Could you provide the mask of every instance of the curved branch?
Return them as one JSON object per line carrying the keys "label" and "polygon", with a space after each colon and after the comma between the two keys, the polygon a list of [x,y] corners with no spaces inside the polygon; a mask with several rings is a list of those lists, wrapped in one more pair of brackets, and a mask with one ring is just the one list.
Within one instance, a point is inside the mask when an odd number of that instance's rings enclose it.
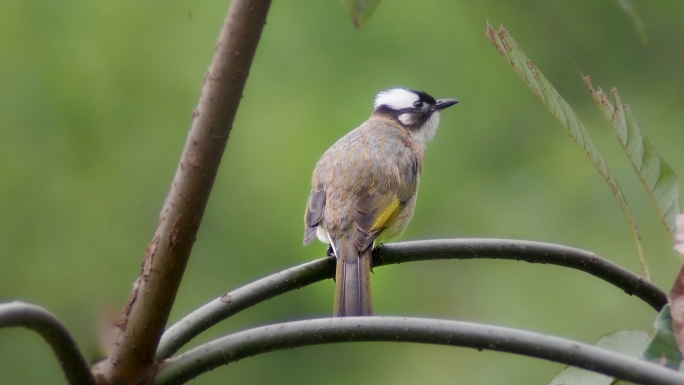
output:
{"label": "curved branch", "polygon": [[[658,311],[667,303],[666,294],[656,286],[624,268],[590,252],[564,246],[538,242],[500,239],[454,239],[449,240],[415,241],[380,246],[376,251],[374,266],[402,263],[421,260],[444,259],[465,259],[486,258],[520,260],[533,263],[552,264],[579,269],[602,279],[643,300]],[[157,355],[157,361],[170,357],[184,345],[205,330],[225,319],[245,309],[281,294],[334,276],[335,265],[332,259],[325,258],[297,266],[261,279],[237,289],[199,308],[170,327],[162,336]]]}
{"label": "curved branch", "polygon": [[95,383],[89,368],[76,343],[65,326],[51,313],[41,307],[20,302],[14,302],[0,304],[0,328],[7,327],[24,327],[41,335],[53,350],[69,384],[74,385],[91,385]]}
{"label": "curved branch", "polygon": [[162,336],[157,353],[157,360],[160,361],[171,356],[188,342],[205,330],[239,312],[276,296],[334,276],[335,270],[335,262],[333,258],[323,258],[284,270],[253,282],[226,294],[208,303],[185,317],[170,327]]}
{"label": "curved branch", "polygon": [[226,336],[200,346],[167,361],[162,367],[153,381],[154,385],[178,384],[186,382],[199,375],[220,366],[251,356],[272,351],[319,344],[359,341],[411,342],[453,346],[458,346],[507,352],[535,357],[579,367],[645,385],[684,385],[684,375],[661,366],[567,339],[508,328],[455,321],[414,318],[384,317],[346,317],[299,321],[256,328]]}
{"label": "curved branch", "polygon": [[159,340],[165,327],[200,225],[241,98],[255,52],[264,26],[271,0],[233,0],[217,40],[214,57],[205,77],[199,102],[193,113],[193,121],[175,175],[161,211],[155,234],[146,250],[140,274],[134,285],[123,312],[116,344],[109,359],[98,368],[98,376],[102,375],[108,382],[132,384],[146,376],[153,363]]}
{"label": "curved branch", "polygon": [[633,295],[641,299],[659,312],[667,302],[667,295],[655,285],[636,274],[614,263],[591,252],[567,246],[540,242],[518,240],[496,239],[449,239],[439,240],[414,241],[384,245],[379,247],[377,253],[378,265],[440,259],[478,259],[482,258],[503,259],[562,266],[583,271],[603,280],[621,289],[629,295]]}

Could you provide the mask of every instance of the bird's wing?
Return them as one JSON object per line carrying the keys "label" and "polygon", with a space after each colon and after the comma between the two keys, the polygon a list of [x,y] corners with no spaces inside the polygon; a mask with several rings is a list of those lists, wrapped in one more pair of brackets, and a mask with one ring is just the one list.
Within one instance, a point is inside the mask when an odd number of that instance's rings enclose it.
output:
{"label": "bird's wing", "polygon": [[364,195],[355,203],[356,211],[356,225],[358,231],[355,238],[355,244],[360,251],[362,251],[371,246],[381,231],[392,224],[403,204],[397,196],[388,192],[388,194],[370,195]]}
{"label": "bird's wing", "polygon": [[326,196],[325,190],[314,187],[311,192],[308,200],[305,215],[305,226],[304,245],[307,245],[315,238],[318,225],[323,218]]}

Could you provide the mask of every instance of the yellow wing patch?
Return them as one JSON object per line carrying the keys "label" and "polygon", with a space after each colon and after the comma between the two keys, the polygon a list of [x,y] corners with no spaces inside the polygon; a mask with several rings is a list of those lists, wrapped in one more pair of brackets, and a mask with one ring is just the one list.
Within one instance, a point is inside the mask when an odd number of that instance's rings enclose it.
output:
{"label": "yellow wing patch", "polygon": [[369,232],[374,233],[380,231],[385,228],[392,224],[396,217],[400,207],[401,203],[397,197],[393,197],[382,207],[378,207],[375,213],[375,217],[373,221]]}

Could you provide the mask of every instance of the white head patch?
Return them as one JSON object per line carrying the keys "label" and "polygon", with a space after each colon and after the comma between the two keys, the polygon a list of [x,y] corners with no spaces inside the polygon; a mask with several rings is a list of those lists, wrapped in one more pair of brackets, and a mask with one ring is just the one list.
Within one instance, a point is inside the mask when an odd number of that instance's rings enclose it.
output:
{"label": "white head patch", "polygon": [[375,99],[374,108],[377,108],[382,105],[385,105],[392,109],[397,110],[413,107],[413,103],[419,100],[419,96],[413,92],[405,89],[398,88],[380,92]]}

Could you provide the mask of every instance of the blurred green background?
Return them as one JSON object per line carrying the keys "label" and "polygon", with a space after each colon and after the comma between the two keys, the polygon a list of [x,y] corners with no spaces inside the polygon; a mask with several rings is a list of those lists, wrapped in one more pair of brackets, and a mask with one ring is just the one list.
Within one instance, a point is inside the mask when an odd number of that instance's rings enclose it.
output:
{"label": "blurred green background", "polygon": [[[376,92],[398,85],[424,90],[436,97],[456,97],[462,103],[444,113],[437,138],[429,145],[415,216],[402,240],[453,237],[503,237],[555,242],[593,251],[639,273],[632,235],[611,193],[587,159],[484,37],[486,21],[505,27],[583,119],[619,181],[641,229],[645,251],[656,285],[668,289],[681,263],[626,158],[583,85],[575,66],[604,88],[618,87],[646,132],[675,170],[684,176],[682,100],[684,96],[684,2],[637,2],[651,40],[643,46],[631,21],[615,1],[383,1],[363,29],[355,30],[344,8],[335,0],[323,1],[274,1],[209,205],[171,317],[171,322],[228,290],[284,268],[324,256],[325,245],[302,246],[304,208],[315,161],[335,140],[368,118]],[[95,358],[100,314],[122,308],[154,229],[160,208],[174,172],[227,6],[227,1],[4,1],[0,2],[0,302],[18,299],[47,307],[68,325],[89,359]],[[589,275],[565,268],[506,261],[429,261],[378,268],[372,278],[376,314],[436,317],[510,326],[592,342],[616,328],[650,329],[656,313],[644,303]],[[309,347],[258,356],[218,369],[195,380],[194,384],[315,384],[545,384],[563,365],[514,355],[466,349],[391,343],[359,343]],[[238,315],[204,334],[197,342],[253,326],[332,314],[333,281],[328,280],[266,302]],[[0,330],[0,382],[10,384],[64,384],[50,348],[31,331]]]}

